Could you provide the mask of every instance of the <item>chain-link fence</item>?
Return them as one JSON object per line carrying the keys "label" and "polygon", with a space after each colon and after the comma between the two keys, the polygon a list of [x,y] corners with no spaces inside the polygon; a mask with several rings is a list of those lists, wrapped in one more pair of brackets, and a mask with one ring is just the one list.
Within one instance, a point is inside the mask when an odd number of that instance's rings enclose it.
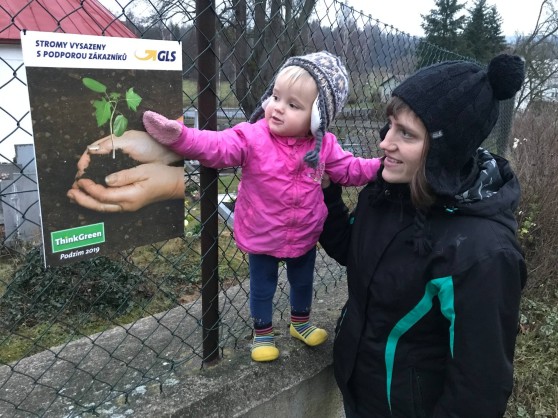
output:
{"label": "chain-link fence", "polygon": [[[88,22],[89,33],[116,37],[131,32],[138,37],[182,41],[184,120],[188,126],[220,130],[246,120],[278,67],[289,56],[324,50],[340,55],[350,71],[351,89],[348,103],[330,128],[345,148],[362,157],[378,156],[378,129],[385,122],[384,109],[392,89],[418,66],[449,59],[463,58],[430,45],[334,0],[274,1],[248,0],[175,2],[151,0],[107,1],[104,6],[95,0],[62,0],[54,3],[40,0],[16,0],[0,3],[0,228],[0,315],[0,416],[45,416],[64,409],[69,416],[95,410],[105,401],[132,392],[136,387],[159,379],[179,365],[213,360],[226,348],[245,348],[250,341],[251,323],[247,306],[249,289],[247,257],[233,245],[234,199],[241,173],[239,168],[217,171],[198,166],[195,161],[186,161],[185,235],[181,238],[130,249],[114,255],[45,269],[41,259],[40,220],[29,105],[19,37],[21,29],[80,33],[76,20]],[[319,250],[314,288],[316,297],[338,285],[343,278],[337,265]],[[502,122],[495,131],[492,148],[502,153],[511,124],[512,104],[504,107]],[[274,304],[274,316],[280,320],[289,316],[288,285],[282,274]],[[354,204],[358,190],[346,189],[345,196],[349,205]],[[107,20],[105,6],[114,14]]]}

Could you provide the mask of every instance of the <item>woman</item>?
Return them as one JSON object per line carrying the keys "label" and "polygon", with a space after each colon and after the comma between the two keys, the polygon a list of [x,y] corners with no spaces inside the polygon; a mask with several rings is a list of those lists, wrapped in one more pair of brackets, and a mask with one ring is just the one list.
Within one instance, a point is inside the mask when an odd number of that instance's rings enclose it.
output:
{"label": "woman", "polygon": [[513,214],[519,199],[519,184],[507,161],[478,147],[489,134],[498,119],[498,101],[512,98],[524,81],[524,63],[518,56],[500,55],[492,60],[486,70],[473,63],[456,61],[437,64],[420,70],[395,89],[387,111],[389,122],[381,133],[384,156],[378,179],[361,190],[355,211],[350,216],[341,198],[341,188],[333,184],[323,190],[329,213],[320,242],[330,256],[347,267],[349,297],[339,320],[334,343],[334,367],[336,379],[343,395],[347,417],[457,417],[478,418],[503,416],[513,383],[513,356],[518,324],[520,293],[526,279],[525,262],[515,236],[517,225]]}

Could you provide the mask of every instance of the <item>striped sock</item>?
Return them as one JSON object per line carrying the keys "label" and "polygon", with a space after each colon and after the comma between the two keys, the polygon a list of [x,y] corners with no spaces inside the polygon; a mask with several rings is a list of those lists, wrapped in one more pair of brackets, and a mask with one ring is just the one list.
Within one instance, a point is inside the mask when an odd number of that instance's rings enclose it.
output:
{"label": "striped sock", "polygon": [[274,339],[273,326],[270,324],[269,326],[260,329],[256,328],[254,330],[255,333],[252,348],[253,349],[264,346],[271,346],[275,347]]}
{"label": "striped sock", "polygon": [[318,328],[310,324],[310,314],[297,314],[291,313],[291,323],[297,332],[305,339],[309,337],[311,333],[318,329]]}

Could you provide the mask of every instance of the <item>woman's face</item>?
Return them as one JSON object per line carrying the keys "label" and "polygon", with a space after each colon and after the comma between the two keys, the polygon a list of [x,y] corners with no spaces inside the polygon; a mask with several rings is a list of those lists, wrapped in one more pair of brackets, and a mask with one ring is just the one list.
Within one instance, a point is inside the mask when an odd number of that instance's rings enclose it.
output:
{"label": "woman's face", "polygon": [[383,160],[384,169],[382,173],[383,179],[390,183],[409,183],[421,165],[422,156],[423,150],[427,136],[427,132],[424,125],[412,110],[401,110],[397,115],[393,115],[389,117],[390,128],[380,146],[383,151],[385,156]]}

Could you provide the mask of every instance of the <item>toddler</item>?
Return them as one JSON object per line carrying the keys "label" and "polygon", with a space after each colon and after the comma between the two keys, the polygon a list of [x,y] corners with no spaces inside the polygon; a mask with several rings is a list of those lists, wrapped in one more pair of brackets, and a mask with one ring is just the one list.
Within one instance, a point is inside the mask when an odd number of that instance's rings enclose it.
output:
{"label": "toddler", "polygon": [[199,160],[201,164],[216,169],[235,166],[242,167],[242,178],[235,206],[234,238],[237,246],[248,254],[250,277],[250,308],[254,326],[254,338],[250,357],[257,362],[276,360],[280,353],[275,345],[272,321],[272,304],[278,281],[278,263],[285,261],[290,290],[291,319],[290,335],[310,346],[322,344],[328,336],[326,331],[311,324],[310,316],[313,293],[313,280],[316,246],[327,215],[321,187],[321,179],[325,173],[336,183],[346,186],[361,186],[375,179],[381,160],[357,158],[342,149],[335,136],[326,130],[346,102],[348,91],[348,73],[338,56],[323,51],[289,58],[283,65],[262,98],[261,104],[248,121],[218,132],[188,128],[174,120],[170,120],[154,112],[144,112],[143,121],[147,132],[159,142],[186,158]]}

